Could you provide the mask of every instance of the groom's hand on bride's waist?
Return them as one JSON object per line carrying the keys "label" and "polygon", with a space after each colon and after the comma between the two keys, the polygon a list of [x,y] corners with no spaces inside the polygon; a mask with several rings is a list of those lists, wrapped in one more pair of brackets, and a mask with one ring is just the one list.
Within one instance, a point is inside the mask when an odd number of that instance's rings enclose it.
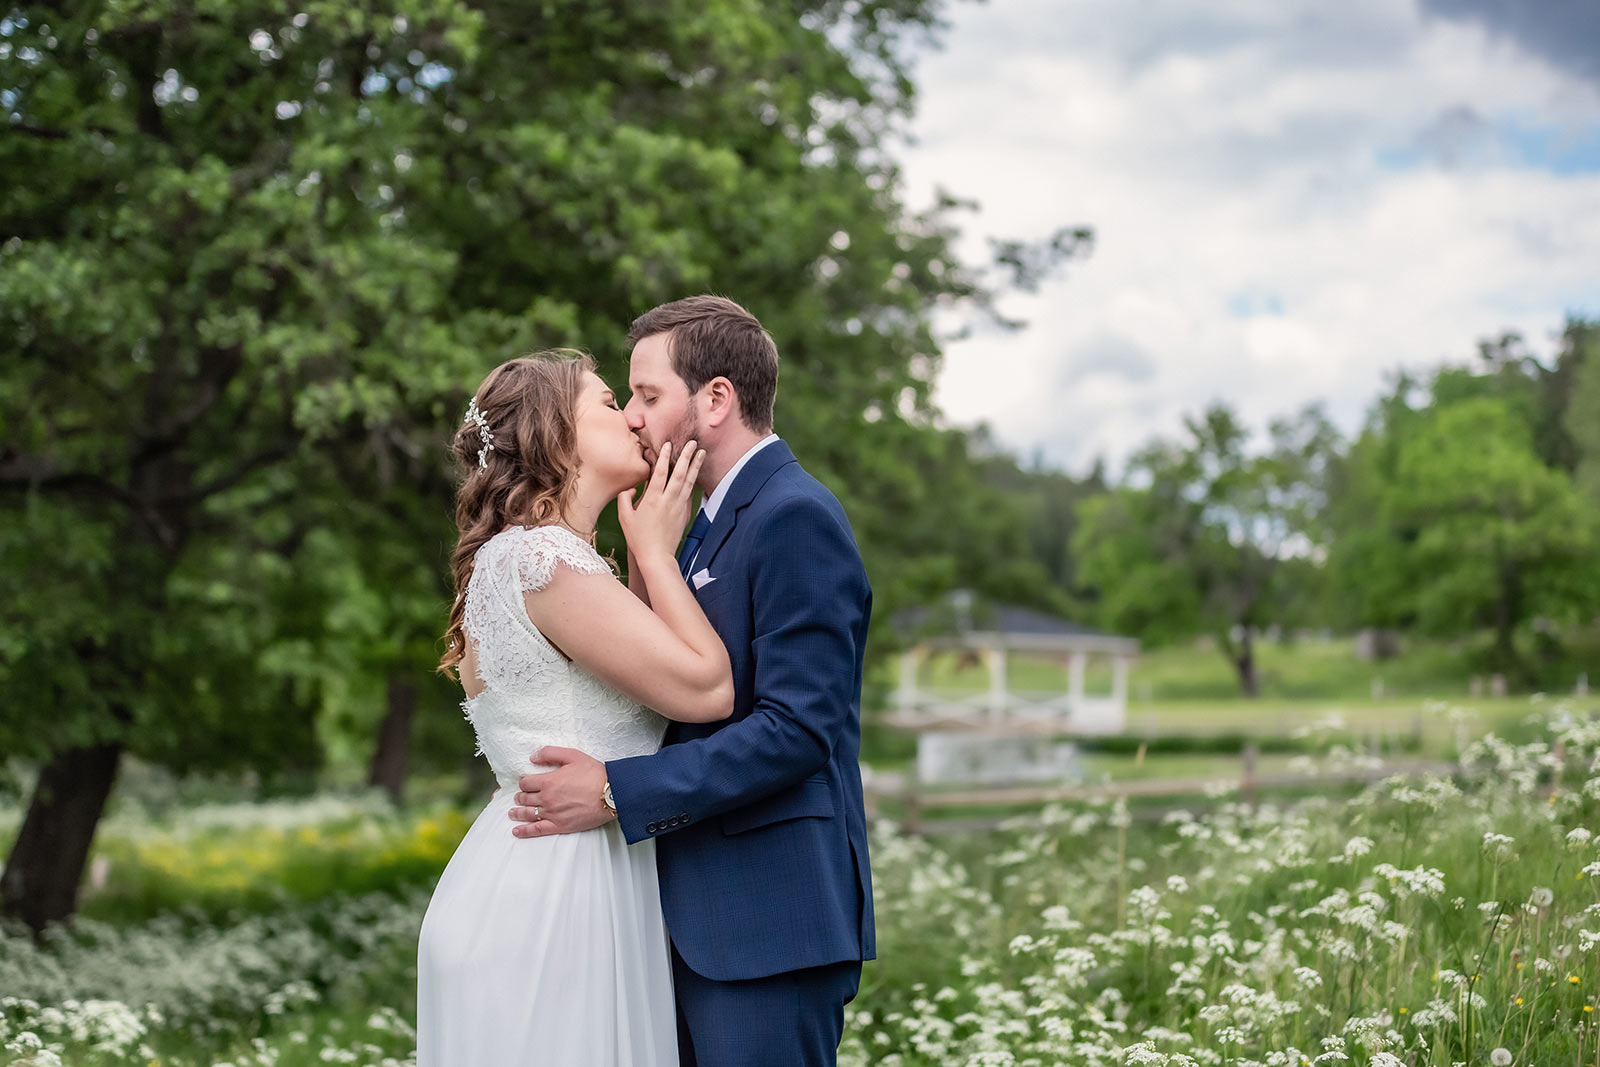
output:
{"label": "groom's hand on bride's waist", "polygon": [[578,750],[547,745],[529,757],[532,764],[556,768],[548,772],[523,774],[508,817],[514,822],[512,833],[519,837],[535,837],[579,832],[595,828],[615,818],[602,799],[607,785],[605,764]]}

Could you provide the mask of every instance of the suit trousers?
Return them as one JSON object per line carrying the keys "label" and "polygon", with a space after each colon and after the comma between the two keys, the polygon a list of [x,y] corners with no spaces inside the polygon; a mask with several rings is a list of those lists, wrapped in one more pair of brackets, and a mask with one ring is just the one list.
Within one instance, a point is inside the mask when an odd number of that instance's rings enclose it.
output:
{"label": "suit trousers", "polygon": [[835,1067],[843,1030],[844,1008],[859,992],[861,962],[848,961],[743,981],[717,981],[700,976],[685,963],[674,946],[672,951],[681,1067]]}

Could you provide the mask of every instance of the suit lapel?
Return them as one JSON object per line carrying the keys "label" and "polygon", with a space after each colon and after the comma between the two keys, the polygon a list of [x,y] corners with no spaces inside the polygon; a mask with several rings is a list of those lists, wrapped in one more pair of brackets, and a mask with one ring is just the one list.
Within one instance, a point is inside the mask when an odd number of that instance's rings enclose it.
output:
{"label": "suit lapel", "polygon": [[718,510],[718,516],[707,533],[696,562],[696,569],[708,569],[736,526],[739,513],[752,502],[765,485],[778,470],[796,460],[786,443],[780,439],[763,448],[753,456],[737,476]]}

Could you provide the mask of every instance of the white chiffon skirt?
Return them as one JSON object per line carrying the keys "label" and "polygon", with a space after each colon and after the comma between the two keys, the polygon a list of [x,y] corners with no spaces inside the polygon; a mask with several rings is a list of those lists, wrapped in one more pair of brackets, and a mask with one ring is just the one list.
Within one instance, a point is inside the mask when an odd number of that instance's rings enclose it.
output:
{"label": "white chiffon skirt", "polygon": [[678,1060],[668,941],[661,913],[653,841],[628,846],[615,822],[583,833],[522,840],[511,835],[511,791],[503,788],[476,819],[441,876],[422,924],[418,958],[418,1067],[479,1067],[546,1064],[591,1067],[676,1067]]}

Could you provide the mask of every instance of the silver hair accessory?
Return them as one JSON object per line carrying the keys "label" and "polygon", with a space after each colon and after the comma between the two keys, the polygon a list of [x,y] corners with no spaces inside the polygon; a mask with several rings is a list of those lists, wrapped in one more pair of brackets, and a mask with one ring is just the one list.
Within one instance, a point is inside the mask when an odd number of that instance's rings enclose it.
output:
{"label": "silver hair accessory", "polygon": [[494,450],[493,435],[490,429],[488,421],[478,406],[475,395],[469,402],[465,420],[476,425],[482,442],[478,455],[480,470],[487,467],[487,453]]}

